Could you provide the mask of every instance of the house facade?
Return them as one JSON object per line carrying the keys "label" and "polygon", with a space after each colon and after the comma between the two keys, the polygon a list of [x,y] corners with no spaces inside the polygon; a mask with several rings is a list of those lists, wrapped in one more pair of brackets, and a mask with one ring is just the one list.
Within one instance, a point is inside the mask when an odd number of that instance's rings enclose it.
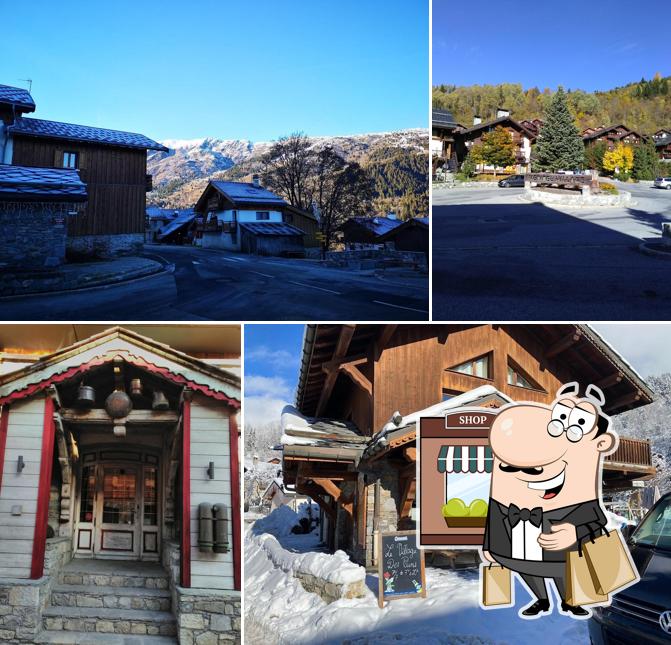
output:
{"label": "house facade", "polygon": [[[443,416],[450,408],[465,405],[494,409],[511,400],[551,403],[560,384],[577,379],[584,386],[592,382],[604,390],[607,401],[605,411],[612,415],[649,403],[653,399],[650,389],[617,353],[590,327],[573,325],[307,325],[295,407],[283,413],[283,481],[310,496],[322,507],[325,540],[331,549],[345,549],[353,559],[368,566],[376,563],[375,545],[378,532],[416,528],[416,427],[420,417]],[[604,474],[604,490],[611,491],[629,488],[633,479],[648,479],[654,475],[649,442],[622,437],[618,451],[607,459]]]}
{"label": "house facade", "polygon": [[195,206],[195,212],[204,218],[201,245],[205,248],[217,248],[261,255],[280,255],[303,254],[305,232],[293,224],[296,213],[288,210],[289,204],[283,199],[260,185],[257,175],[251,183],[219,181],[210,181]]}
{"label": "house facade", "polygon": [[137,250],[144,241],[146,192],[152,189],[151,176],[146,173],[147,150],[168,151],[164,146],[140,134],[33,118],[24,115],[35,110],[35,103],[27,91],[0,84],[0,156],[3,164],[26,168],[34,167],[78,171],[79,178],[86,187],[87,201],[76,209],[70,209],[65,219],[68,252],[74,256],[101,256]]}
{"label": "house facade", "polygon": [[645,137],[627,127],[623,124],[608,126],[603,126],[599,128],[588,128],[582,132],[583,141],[586,147],[587,147],[603,141],[611,151],[619,143],[627,145],[636,145],[644,141]]}
{"label": "house facade", "polygon": [[346,249],[362,249],[376,247],[381,245],[380,237],[401,226],[402,221],[393,216],[380,217],[379,215],[372,217],[351,217],[342,224],[343,239]]}
{"label": "house facade", "polygon": [[457,169],[454,165],[455,145],[455,135],[462,127],[455,120],[452,114],[449,110],[439,109],[432,109],[432,129],[431,152],[435,167],[446,165],[453,171]]}
{"label": "house facade", "polygon": [[[238,416],[240,408],[240,328],[232,325],[195,330],[184,325],[142,328],[149,337],[128,329],[114,328],[85,335],[91,326],[9,326],[4,326],[0,362],[0,458],[4,465],[0,488],[0,592],[14,612],[0,617],[0,631],[8,642],[82,642],[86,632],[178,636],[180,642],[191,643],[203,634],[239,640],[241,539]],[[72,337],[72,327],[82,340],[67,345],[62,339]]]}

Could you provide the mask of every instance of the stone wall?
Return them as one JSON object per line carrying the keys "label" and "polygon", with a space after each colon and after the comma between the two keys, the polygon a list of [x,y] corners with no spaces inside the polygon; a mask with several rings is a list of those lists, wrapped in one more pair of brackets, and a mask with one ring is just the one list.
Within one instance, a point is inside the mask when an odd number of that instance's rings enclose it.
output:
{"label": "stone wall", "polygon": [[41,629],[42,611],[48,602],[53,584],[57,581],[59,571],[71,558],[71,542],[69,538],[52,538],[47,541],[46,547],[44,576],[38,580],[14,579],[0,579],[0,641],[10,643],[34,643],[37,635]]}
{"label": "stone wall", "polygon": [[68,257],[73,259],[94,257],[97,258],[107,258],[118,255],[131,254],[139,253],[144,243],[144,233],[138,233],[136,234],[100,235],[72,236],[67,238],[67,253]]}
{"label": "stone wall", "polygon": [[241,595],[239,591],[229,590],[186,589],[180,586],[180,546],[174,541],[164,540],[162,562],[169,574],[170,589],[172,593],[172,608],[177,621],[178,637],[180,645],[215,645],[228,642],[233,643],[241,643]]}
{"label": "stone wall", "polygon": [[43,202],[0,202],[0,229],[2,233],[2,244],[0,244],[0,266],[5,265],[9,267],[24,267],[34,269],[57,266],[65,261],[66,241],[66,219],[73,206],[68,204]]}
{"label": "stone wall", "polygon": [[636,204],[632,200],[632,196],[630,192],[620,190],[618,195],[603,193],[594,194],[587,192],[578,193],[560,192],[552,192],[543,190],[536,188],[526,188],[522,196],[525,201],[537,202],[562,206],[583,207],[613,207],[628,206]]}
{"label": "stone wall", "polygon": [[295,577],[299,580],[304,589],[309,592],[318,594],[325,602],[330,603],[342,599],[362,598],[366,592],[365,580],[348,583],[337,583],[329,582],[325,579],[308,573],[299,572],[295,572]]}
{"label": "stone wall", "polygon": [[326,262],[327,266],[345,267],[357,270],[373,269],[385,266],[394,261],[400,264],[411,264],[421,269],[426,269],[428,262],[426,255],[422,252],[397,250],[385,248],[381,249],[369,249],[334,251],[326,252]]}

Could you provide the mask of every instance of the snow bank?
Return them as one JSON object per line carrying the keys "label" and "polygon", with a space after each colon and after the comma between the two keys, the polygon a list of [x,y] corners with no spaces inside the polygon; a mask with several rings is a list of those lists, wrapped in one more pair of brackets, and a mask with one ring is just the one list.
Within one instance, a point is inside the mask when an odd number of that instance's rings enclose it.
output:
{"label": "snow bank", "polygon": [[365,580],[366,573],[364,568],[351,562],[346,554],[342,551],[330,554],[316,552],[300,553],[293,553],[284,549],[273,535],[263,534],[253,538],[263,551],[268,559],[279,569],[294,576],[301,574],[308,575],[321,579],[328,583],[339,585],[347,585]]}
{"label": "snow bank", "polygon": [[479,586],[477,572],[445,570],[427,567],[427,598],[412,598],[393,600],[379,610],[377,603],[377,576],[369,575],[363,598],[343,599],[327,603],[315,593],[308,593],[293,574],[295,562],[303,562],[307,569],[329,573],[337,567],[326,562],[331,559],[340,567],[343,563],[344,554],[290,554],[270,535],[256,535],[250,530],[246,533],[245,556],[245,641],[251,645],[330,645],[346,641],[363,645],[380,645],[391,642],[397,645],[495,644],[526,645],[571,645],[590,642],[586,623],[555,613],[531,622],[518,617],[518,611],[530,602],[529,596],[517,581],[516,607],[485,611],[478,604]]}
{"label": "snow bank", "polygon": [[293,527],[299,524],[299,515],[286,505],[282,505],[262,519],[256,521],[252,529],[255,535],[266,534],[276,537],[280,537],[290,535]]}

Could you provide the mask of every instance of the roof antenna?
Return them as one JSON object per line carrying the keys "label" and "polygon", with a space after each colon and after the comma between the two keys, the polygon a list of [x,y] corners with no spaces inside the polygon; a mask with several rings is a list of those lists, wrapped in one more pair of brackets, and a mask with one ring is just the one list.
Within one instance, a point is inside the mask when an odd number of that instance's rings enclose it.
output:
{"label": "roof antenna", "polygon": [[24,82],[27,82],[29,85],[28,92],[31,93],[32,93],[32,79],[17,79]]}

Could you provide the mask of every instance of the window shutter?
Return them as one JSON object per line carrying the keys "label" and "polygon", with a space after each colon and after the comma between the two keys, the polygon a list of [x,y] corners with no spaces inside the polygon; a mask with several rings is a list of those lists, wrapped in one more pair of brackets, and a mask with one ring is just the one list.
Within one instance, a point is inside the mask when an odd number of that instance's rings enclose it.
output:
{"label": "window shutter", "polygon": [[54,167],[58,168],[62,168],[63,166],[63,149],[57,148],[56,149],[54,155]]}

